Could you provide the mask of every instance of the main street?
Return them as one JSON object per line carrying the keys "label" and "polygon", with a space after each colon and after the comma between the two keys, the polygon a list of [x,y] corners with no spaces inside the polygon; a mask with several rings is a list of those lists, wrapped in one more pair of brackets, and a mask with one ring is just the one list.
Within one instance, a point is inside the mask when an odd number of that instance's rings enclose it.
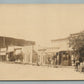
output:
{"label": "main street", "polygon": [[0,62],[0,80],[84,80],[84,73],[76,72],[73,67],[68,67],[58,68],[54,68],[46,66],[34,66],[30,65],[18,64],[4,63]]}

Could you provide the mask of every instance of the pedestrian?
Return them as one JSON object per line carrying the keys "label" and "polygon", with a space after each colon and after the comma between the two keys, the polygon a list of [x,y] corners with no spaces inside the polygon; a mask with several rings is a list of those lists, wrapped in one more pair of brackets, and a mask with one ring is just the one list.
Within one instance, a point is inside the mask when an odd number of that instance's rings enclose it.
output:
{"label": "pedestrian", "polygon": [[49,55],[48,60],[48,67],[52,66],[51,65],[51,59]]}
{"label": "pedestrian", "polygon": [[78,71],[78,67],[80,64],[79,60],[79,56],[77,56],[76,59],[76,66],[75,64],[76,71]]}
{"label": "pedestrian", "polygon": [[55,67],[56,63],[56,56],[55,54],[52,58],[52,66]]}

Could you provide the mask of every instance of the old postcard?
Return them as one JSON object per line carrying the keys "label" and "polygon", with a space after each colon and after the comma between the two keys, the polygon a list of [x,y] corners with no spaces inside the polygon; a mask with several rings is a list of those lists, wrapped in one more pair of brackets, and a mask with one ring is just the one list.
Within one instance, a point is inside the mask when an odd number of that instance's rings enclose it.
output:
{"label": "old postcard", "polygon": [[0,80],[84,80],[84,4],[0,4]]}

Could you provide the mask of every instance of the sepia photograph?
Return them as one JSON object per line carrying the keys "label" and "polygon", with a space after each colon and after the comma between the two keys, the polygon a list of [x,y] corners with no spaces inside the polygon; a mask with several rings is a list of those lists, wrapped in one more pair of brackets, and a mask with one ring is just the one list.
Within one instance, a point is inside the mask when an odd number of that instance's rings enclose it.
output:
{"label": "sepia photograph", "polygon": [[84,4],[0,4],[0,80],[84,80]]}

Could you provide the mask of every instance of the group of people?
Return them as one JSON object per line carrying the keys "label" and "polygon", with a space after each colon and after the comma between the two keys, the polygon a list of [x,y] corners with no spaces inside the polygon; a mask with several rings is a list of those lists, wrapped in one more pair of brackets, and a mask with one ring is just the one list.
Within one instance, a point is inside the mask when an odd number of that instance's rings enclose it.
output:
{"label": "group of people", "polygon": [[52,59],[49,55],[48,60],[48,65],[49,67],[56,64],[56,60],[53,56]]}
{"label": "group of people", "polygon": [[[67,60],[68,61],[68,64],[65,65],[71,65],[71,62],[70,61],[72,61],[70,57],[70,55],[66,55],[65,53],[64,55],[61,56],[61,63],[60,63],[60,58],[59,59],[57,55],[55,55],[51,57],[48,57],[48,64],[49,64],[49,66],[56,66],[57,65],[63,64],[64,61]],[[74,57],[73,62],[75,66],[76,71],[78,71],[80,64],[83,64],[83,58],[81,56],[77,56],[77,55]],[[59,56],[60,57],[60,56]]]}
{"label": "group of people", "polygon": [[71,56],[67,53],[61,53],[59,54],[53,55],[52,57],[48,57],[48,62],[50,66],[50,64],[55,67],[56,66],[58,65],[69,66],[71,65]]}
{"label": "group of people", "polygon": [[58,63],[59,61],[59,56],[55,55],[51,56],[49,56],[48,59],[48,66],[51,66],[56,67],[57,64],[60,64]]}
{"label": "group of people", "polygon": [[83,64],[83,58],[80,56],[76,56],[73,61],[74,61],[76,71],[79,71],[79,67],[81,68],[81,72],[83,68],[83,65],[80,67],[81,64]]}

